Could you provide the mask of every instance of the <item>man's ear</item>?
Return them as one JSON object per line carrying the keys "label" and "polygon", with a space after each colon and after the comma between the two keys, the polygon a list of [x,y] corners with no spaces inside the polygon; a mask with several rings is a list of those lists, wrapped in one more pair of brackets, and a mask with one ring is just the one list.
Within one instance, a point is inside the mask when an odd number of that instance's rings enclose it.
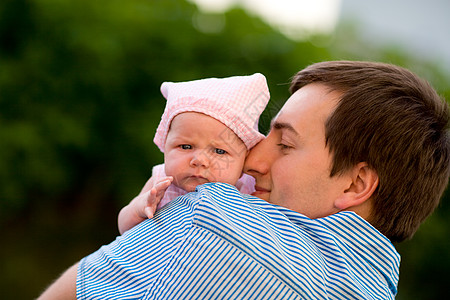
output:
{"label": "man's ear", "polygon": [[373,169],[369,167],[367,163],[361,162],[354,166],[352,170],[348,173],[351,178],[351,182],[349,186],[339,198],[335,200],[335,205],[338,209],[342,210],[346,210],[350,208],[359,206],[366,203],[370,198],[375,191],[379,183],[378,173]]}

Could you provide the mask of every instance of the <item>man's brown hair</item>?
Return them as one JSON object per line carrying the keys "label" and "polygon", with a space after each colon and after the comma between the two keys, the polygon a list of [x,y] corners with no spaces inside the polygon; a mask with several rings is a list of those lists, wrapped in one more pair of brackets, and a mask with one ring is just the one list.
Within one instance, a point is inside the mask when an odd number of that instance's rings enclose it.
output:
{"label": "man's brown hair", "polygon": [[342,96],[334,111],[329,117],[325,125],[326,144],[333,155],[333,163],[330,176],[334,176],[352,167],[360,162],[365,162],[379,174],[379,185],[373,196],[373,207],[369,222],[393,242],[398,242],[412,237],[420,225],[435,209],[447,185],[450,171],[450,150],[449,109],[447,104],[428,83],[406,69],[389,64],[368,62],[335,61],[314,64],[297,73],[292,80],[290,88],[291,94],[309,83],[322,83],[331,90],[342,92]]}

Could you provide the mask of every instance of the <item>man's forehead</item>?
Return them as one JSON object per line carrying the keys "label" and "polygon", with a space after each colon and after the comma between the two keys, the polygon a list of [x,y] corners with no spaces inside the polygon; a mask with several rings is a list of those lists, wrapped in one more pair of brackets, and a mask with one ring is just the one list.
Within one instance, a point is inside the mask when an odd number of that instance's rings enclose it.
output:
{"label": "man's forehead", "polygon": [[276,116],[271,120],[271,129],[275,123],[289,123],[293,128],[301,116],[302,119],[319,119],[324,121],[329,117],[331,112],[335,109],[340,100],[341,92],[331,91],[325,85],[319,84],[309,84],[296,91],[284,104],[283,106]]}

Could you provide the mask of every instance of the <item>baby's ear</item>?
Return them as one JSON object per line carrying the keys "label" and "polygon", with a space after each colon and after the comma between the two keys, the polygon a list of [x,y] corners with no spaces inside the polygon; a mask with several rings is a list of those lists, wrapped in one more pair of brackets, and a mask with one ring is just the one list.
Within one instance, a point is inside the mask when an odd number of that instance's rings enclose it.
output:
{"label": "baby's ear", "polygon": [[363,204],[370,199],[373,194],[378,186],[379,180],[377,172],[373,169],[369,167],[367,163],[361,162],[354,166],[354,167],[350,172],[351,179],[351,183],[347,190],[335,201],[335,205],[338,209],[343,210],[347,210],[350,208],[359,206]]}

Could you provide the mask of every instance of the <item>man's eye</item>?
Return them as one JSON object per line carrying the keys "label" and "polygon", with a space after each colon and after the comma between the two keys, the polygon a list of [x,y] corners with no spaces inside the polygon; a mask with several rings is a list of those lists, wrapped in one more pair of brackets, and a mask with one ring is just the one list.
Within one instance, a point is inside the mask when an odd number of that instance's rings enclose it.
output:
{"label": "man's eye", "polygon": [[277,144],[277,146],[282,150],[288,150],[292,148],[292,147],[282,143]]}
{"label": "man's eye", "polygon": [[181,149],[186,150],[192,149],[192,146],[188,144],[183,144],[179,146]]}
{"label": "man's eye", "polygon": [[215,151],[216,154],[218,154],[222,155],[228,153],[226,151],[222,149],[216,148]]}

